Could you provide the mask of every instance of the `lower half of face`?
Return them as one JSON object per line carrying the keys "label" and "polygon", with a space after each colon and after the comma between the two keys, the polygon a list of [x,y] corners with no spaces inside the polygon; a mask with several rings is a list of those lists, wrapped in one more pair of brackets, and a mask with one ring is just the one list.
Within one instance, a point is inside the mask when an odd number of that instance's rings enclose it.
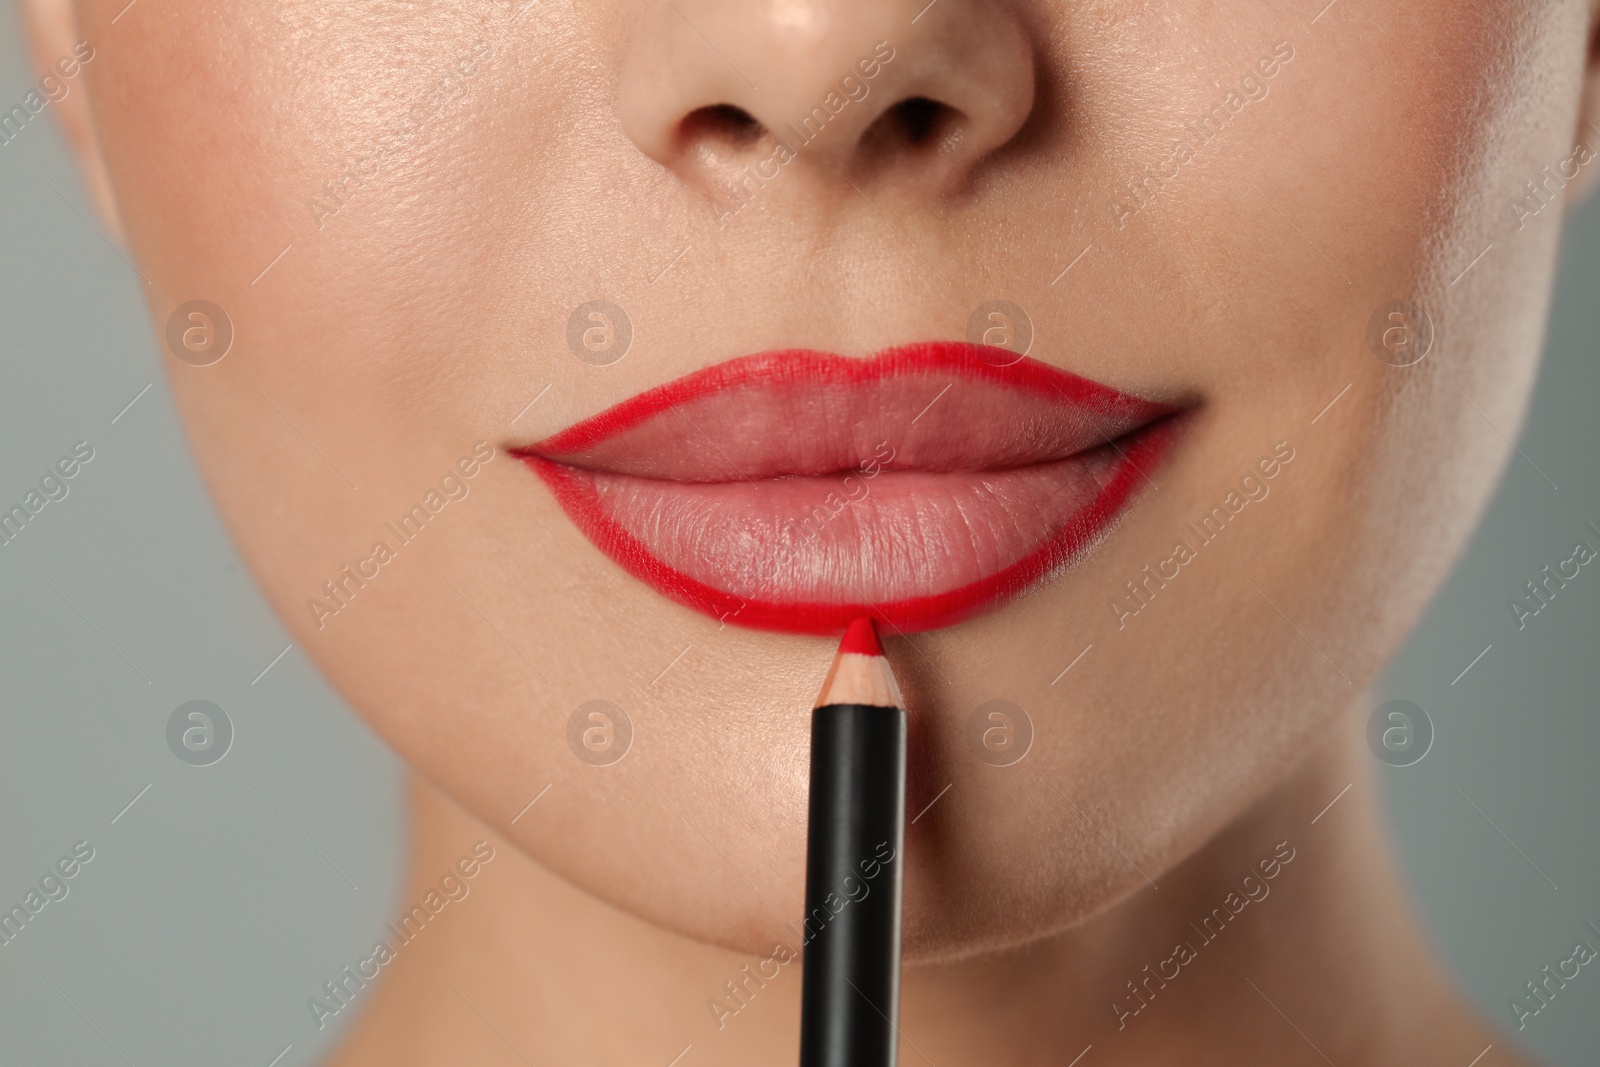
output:
{"label": "lower half of face", "polygon": [[[907,951],[925,958],[1017,941],[1072,923],[1143,882],[1083,831],[1075,805],[1105,824],[1146,872],[1180,859],[1271,782],[1372,677],[1444,576],[1502,467],[1532,383],[1555,246],[1557,182],[1581,163],[1573,143],[1586,14],[1580,5],[1341,5],[1313,20],[1304,4],[1009,4],[982,17],[1004,30],[966,33],[967,6],[812,5],[804,27],[707,0],[690,13],[728,55],[652,45],[670,35],[630,9],[500,3],[357,13],[334,4],[212,4],[177,27],[117,3],[80,4],[99,135],[199,465],[240,547],[292,633],[362,716],[415,766],[554,870],[623,907],[693,936],[764,952],[801,910],[809,710],[844,619],[877,614],[910,705],[910,811],[944,799],[908,832]],[[669,98],[664,120],[632,98],[641,79]],[[225,357],[208,364],[206,326],[232,331]],[[948,51],[960,37],[985,40],[979,62]],[[1516,60],[1510,40],[1542,58],[1539,72]],[[549,783],[536,817],[512,818]]]}

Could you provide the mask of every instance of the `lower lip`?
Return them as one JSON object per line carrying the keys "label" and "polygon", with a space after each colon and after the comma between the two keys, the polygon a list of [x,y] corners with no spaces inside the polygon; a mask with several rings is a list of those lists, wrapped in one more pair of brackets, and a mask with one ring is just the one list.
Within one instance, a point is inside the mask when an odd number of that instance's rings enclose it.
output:
{"label": "lower lip", "polygon": [[1169,416],[1111,443],[1050,462],[1001,470],[941,472],[899,470],[708,484],[665,480],[576,468],[531,453],[523,456],[580,531],[629,573],[678,603],[739,626],[792,633],[835,634],[863,614],[905,634],[950,626],[1016,598],[1077,562],[1105,536],[1162,458],[1177,432]]}

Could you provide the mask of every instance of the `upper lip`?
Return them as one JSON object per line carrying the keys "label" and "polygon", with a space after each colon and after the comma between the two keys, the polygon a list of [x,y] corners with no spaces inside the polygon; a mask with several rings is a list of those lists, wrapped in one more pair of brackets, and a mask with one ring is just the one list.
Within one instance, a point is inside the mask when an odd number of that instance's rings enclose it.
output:
{"label": "upper lip", "polygon": [[720,363],[647,390],[537,442],[512,450],[579,468],[678,482],[752,481],[787,476],[815,476],[859,470],[886,442],[894,452],[884,470],[975,471],[1009,468],[1060,459],[1111,441],[1176,410],[1173,406],[1133,396],[1028,358],[1001,364],[993,350],[969,344],[930,342],[889,349],[867,360],[805,350],[762,353]]}

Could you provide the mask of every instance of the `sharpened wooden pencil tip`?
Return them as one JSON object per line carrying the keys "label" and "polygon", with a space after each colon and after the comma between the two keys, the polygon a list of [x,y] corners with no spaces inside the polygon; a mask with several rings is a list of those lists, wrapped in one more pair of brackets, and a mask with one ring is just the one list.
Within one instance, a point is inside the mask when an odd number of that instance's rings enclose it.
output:
{"label": "sharpened wooden pencil tip", "polygon": [[853,622],[847,631],[824,683],[815,707],[849,704],[900,709],[904,706],[903,698],[870,619],[863,617]]}

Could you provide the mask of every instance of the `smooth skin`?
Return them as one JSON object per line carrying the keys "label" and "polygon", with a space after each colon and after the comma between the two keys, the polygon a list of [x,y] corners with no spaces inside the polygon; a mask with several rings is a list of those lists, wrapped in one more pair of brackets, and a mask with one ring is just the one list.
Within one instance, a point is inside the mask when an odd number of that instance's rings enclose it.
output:
{"label": "smooth skin", "polygon": [[[1125,1064],[1465,1064],[1493,1041],[1482,1067],[1520,1062],[1472,1015],[1423,945],[1388,857],[1363,740],[1364,690],[1414,624],[1461,550],[1503,468],[1534,383],[1561,222],[1600,166],[1586,163],[1537,214],[1511,206],[1583,144],[1600,150],[1592,0],[1194,0],[1156,5],[1129,0],[674,0],[404,3],[27,0],[39,64],[93,43],[82,86],[56,106],[100,211],[140,265],[155,330],[186,300],[214,300],[234,323],[233,351],[209,368],[165,359],[198,465],[242,553],[293,635],[353,707],[416,769],[411,900],[482,836],[500,851],[472,892],[387,968],[335,1063],[668,1064],[782,1063],[795,1057],[799,970],[787,964],[734,1015],[709,1003],[792,934],[801,906],[808,711],[832,642],[738,629],[672,604],[629,578],[575,531],[537,481],[506,454],[655,384],[744,353],[801,346],[857,355],[927,337],[962,339],[973,308],[1000,296],[1026,309],[1038,335],[1032,356],[1137,395],[1193,405],[1186,434],[1112,536],[1076,568],[1008,607],[951,629],[885,642],[910,702],[913,763],[907,848],[902,1062],[965,1064]],[[331,619],[307,605],[482,440],[498,454]],[[1250,505],[1131,618],[1111,607],[1280,443],[1294,454]],[[1282,846],[1295,858],[1134,1017],[1128,989]],[[1431,355],[1407,369],[1375,359],[1366,331],[1374,309],[1399,298],[1422,304],[1438,329]],[[624,307],[636,335],[627,357],[603,368],[576,359],[564,340],[571,310],[601,297]],[[565,742],[568,716],[590,699],[614,700],[632,718],[633,748],[611,767],[582,763]],[[1025,760],[995,768],[967,745],[969,713],[993,698],[1026,708],[1037,733]],[[834,91],[823,132],[758,189],[740,176]],[[842,80],[882,42],[894,50],[861,95]],[[1223,108],[1203,144],[1190,126]],[[1124,185],[1159,172],[1137,200]]]}

